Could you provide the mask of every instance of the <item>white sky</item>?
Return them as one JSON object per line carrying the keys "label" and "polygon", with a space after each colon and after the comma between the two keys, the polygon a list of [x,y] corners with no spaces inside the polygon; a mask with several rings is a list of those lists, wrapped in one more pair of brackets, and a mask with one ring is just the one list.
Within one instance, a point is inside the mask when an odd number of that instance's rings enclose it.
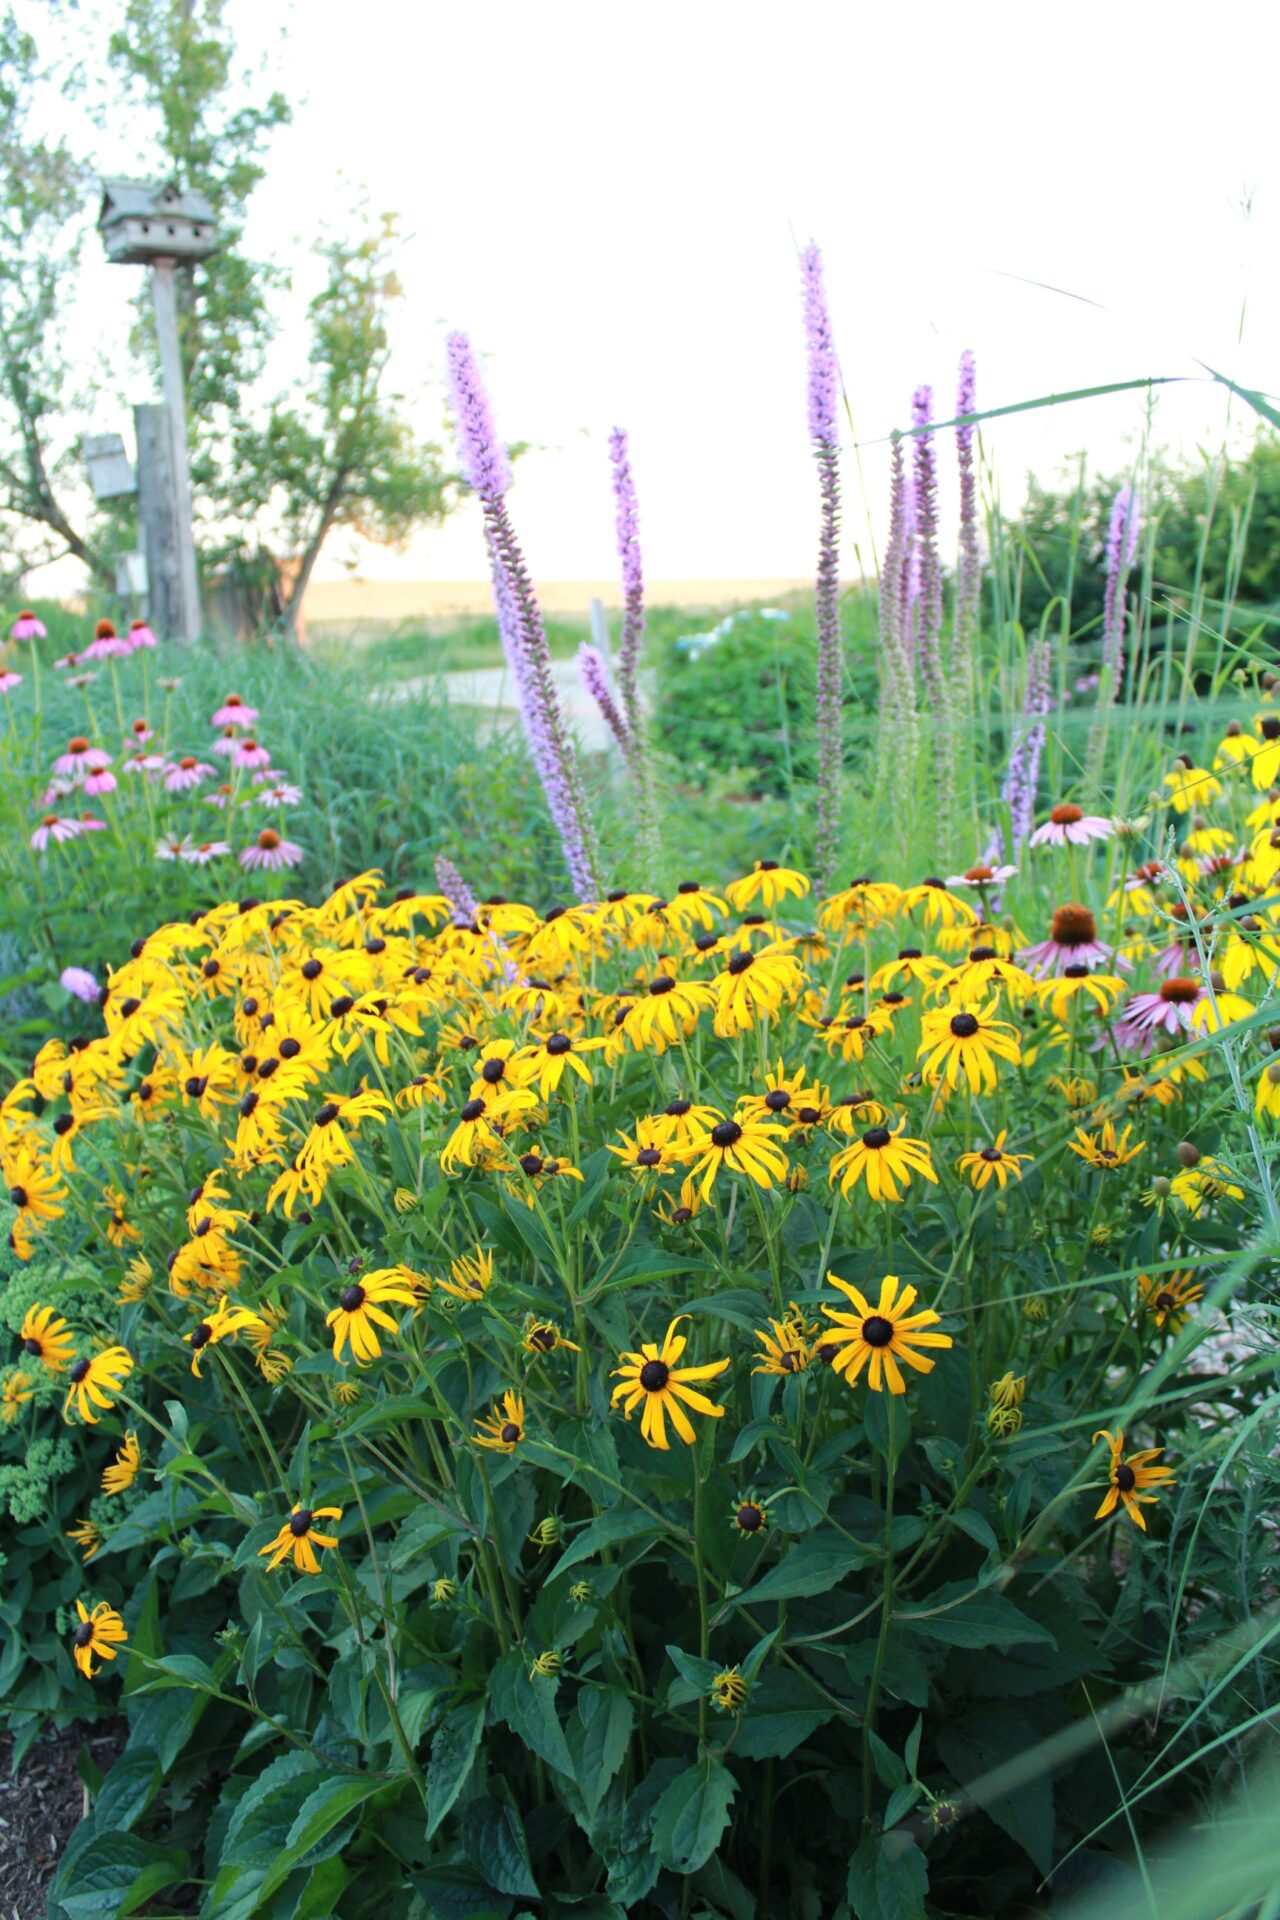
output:
{"label": "white sky", "polygon": [[[631,428],[647,572],[653,577],[807,575],[814,556],[815,487],[805,434],[804,359],[795,248],[812,236],[823,245],[835,331],[857,435],[872,441],[907,421],[912,386],[931,380],[949,417],[960,349],[976,351],[981,406],[1153,373],[1197,374],[1197,356],[1255,387],[1280,389],[1280,193],[1274,133],[1275,8],[1265,4],[1074,0],[1072,6],[827,4],[825,0],[653,0],[632,8],[568,0],[360,0],[229,0],[246,56],[275,48],[278,77],[297,106],[255,202],[248,244],[268,256],[306,255],[317,218],[348,203],[353,182],[403,217],[405,298],[397,322],[396,379],[426,432],[439,432],[443,332],[462,325],[485,357],[499,429],[540,449],[521,463],[512,508],[533,570],[547,580],[609,576],[614,568],[605,435],[615,421]],[[1133,460],[1147,420],[1147,397],[1132,394],[991,424],[983,439],[1007,502],[1018,497],[1028,467],[1047,477],[1082,445],[1103,472]],[[405,578],[479,578],[484,560],[474,515],[465,512],[400,555],[365,554],[361,572]],[[1196,384],[1159,390],[1150,432],[1157,446],[1219,446],[1227,417],[1221,394]],[[882,526],[887,451],[864,449],[865,500],[851,454],[847,461],[846,573]],[[126,307],[126,277],[96,264],[86,288],[99,317]],[[275,361],[282,379],[306,350],[292,309]],[[1086,295],[1098,308],[1020,283],[1018,275]],[[321,572],[337,574],[350,550],[335,546]]]}

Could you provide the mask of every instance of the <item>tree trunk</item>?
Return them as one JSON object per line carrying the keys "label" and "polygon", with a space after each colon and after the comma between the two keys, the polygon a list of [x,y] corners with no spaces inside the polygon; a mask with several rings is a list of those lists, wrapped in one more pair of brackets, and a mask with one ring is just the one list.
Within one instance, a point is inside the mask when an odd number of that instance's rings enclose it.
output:
{"label": "tree trunk", "polygon": [[298,618],[303,598],[322,548],[332,528],[345,491],[348,472],[344,470],[336,475],[326,495],[317,527],[302,556],[301,562],[284,607],[282,617],[285,632],[291,638],[296,639]]}

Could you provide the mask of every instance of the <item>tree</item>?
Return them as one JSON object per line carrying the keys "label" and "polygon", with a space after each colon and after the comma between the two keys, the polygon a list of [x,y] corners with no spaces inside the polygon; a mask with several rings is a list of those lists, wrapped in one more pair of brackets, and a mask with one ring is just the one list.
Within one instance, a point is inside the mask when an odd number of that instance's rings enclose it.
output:
{"label": "tree", "polygon": [[394,216],[384,216],[373,231],[358,240],[330,239],[318,249],[327,269],[327,283],[310,304],[312,377],[300,405],[278,399],[261,428],[243,421],[235,434],[235,467],[242,504],[253,518],[272,517],[282,545],[299,560],[285,601],[285,625],[295,631],[300,604],[323,546],[335,528],[348,528],[377,543],[398,545],[423,521],[442,518],[448,506],[448,481],[439,463],[439,447],[418,440],[400,414],[404,397],[385,391],[389,354],[388,311],[401,292],[392,264],[396,236]]}
{"label": "tree", "polygon": [[110,587],[113,573],[86,506],[73,433],[68,428],[79,396],[62,345],[62,325],[84,239],[85,169],[63,141],[51,141],[33,129],[33,99],[42,75],[35,39],[21,30],[10,8],[0,15],[0,541],[0,570],[16,578],[31,569],[69,555],[81,561],[97,581]]}
{"label": "tree", "polygon": [[[108,60],[127,90],[148,109],[155,134],[140,145],[139,162],[146,172],[170,175],[181,185],[199,187],[214,207],[221,243],[217,252],[179,273],[180,333],[192,450],[192,481],[215,521],[235,504],[239,483],[229,464],[234,430],[248,391],[261,374],[274,325],[271,300],[289,284],[281,267],[248,258],[241,249],[248,202],[266,172],[265,151],[272,135],[292,119],[289,104],[277,89],[259,103],[245,97],[249,82],[233,73],[234,44],[225,21],[226,0],[126,0],[123,22],[109,38]],[[152,310],[144,292],[138,302],[137,348],[153,367],[158,367]]]}

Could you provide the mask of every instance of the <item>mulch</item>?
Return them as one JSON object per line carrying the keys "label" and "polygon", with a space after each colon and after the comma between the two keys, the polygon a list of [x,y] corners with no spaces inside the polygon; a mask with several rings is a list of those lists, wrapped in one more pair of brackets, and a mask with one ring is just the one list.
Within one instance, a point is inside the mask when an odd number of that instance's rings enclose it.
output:
{"label": "mulch", "polygon": [[99,1723],[43,1732],[28,1751],[16,1776],[12,1772],[12,1740],[0,1736],[0,1920],[45,1920],[48,1888],[61,1852],[86,1810],[86,1791],[77,1769],[77,1756],[86,1745],[99,1769],[105,1773],[123,1746],[125,1726]]}

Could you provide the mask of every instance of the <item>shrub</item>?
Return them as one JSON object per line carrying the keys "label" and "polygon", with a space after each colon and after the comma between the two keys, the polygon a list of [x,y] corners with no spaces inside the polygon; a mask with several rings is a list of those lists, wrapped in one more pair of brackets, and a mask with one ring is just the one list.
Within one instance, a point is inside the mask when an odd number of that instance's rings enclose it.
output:
{"label": "shrub", "polygon": [[[1276,1201],[1239,1107],[1267,941],[1197,854],[1126,881],[1137,855],[1104,843],[1038,848],[997,913],[991,883],[858,884],[813,910],[804,876],[766,861],[729,886],[539,913],[507,903],[455,927],[441,899],[358,876],[317,905],[228,903],[156,930],[114,974],[99,1035],[74,1051],[51,1039],[3,1104],[3,1176],[11,1195],[26,1340],[2,1383],[4,1459],[49,1482],[48,1510],[7,1547],[5,1687],[15,1726],[120,1700],[130,1740],[63,1861],[51,1914],[76,1920],[88,1887],[135,1906],[203,1883],[206,1912],[411,1916],[588,1910],[704,1911],[917,1912],[1019,1910],[1070,1848],[1124,1861],[1112,1773],[1146,1826],[1185,1806],[1186,1782],[1143,1758],[1149,1710],[1160,1699],[1172,1741],[1230,1668],[1234,1712],[1264,1707],[1269,1678],[1233,1630],[1275,1565],[1267,1532],[1248,1525],[1267,1364],[1223,1350],[1219,1312],[1261,1285],[1248,1220]],[[1240,818],[1258,798],[1237,759],[1220,807],[1203,771],[1172,775],[1165,804]],[[1274,855],[1260,830],[1242,877],[1265,887]],[[1014,914],[1038,936],[1053,904],[1051,941],[1015,955]],[[1097,972],[1062,970],[1101,933]],[[1121,946],[1139,990],[1108,969]]]}
{"label": "shrub", "polygon": [[[734,781],[749,797],[790,797],[797,787],[812,786],[816,773],[812,735],[815,688],[813,613],[754,607],[733,612],[704,632],[664,634],[656,666],[655,739],[672,764],[673,781],[700,790],[721,778]],[[875,699],[875,663],[860,646],[847,680],[848,754],[854,759],[868,731],[855,723]],[[868,629],[867,610],[859,600],[853,604],[853,623],[862,641]]]}

